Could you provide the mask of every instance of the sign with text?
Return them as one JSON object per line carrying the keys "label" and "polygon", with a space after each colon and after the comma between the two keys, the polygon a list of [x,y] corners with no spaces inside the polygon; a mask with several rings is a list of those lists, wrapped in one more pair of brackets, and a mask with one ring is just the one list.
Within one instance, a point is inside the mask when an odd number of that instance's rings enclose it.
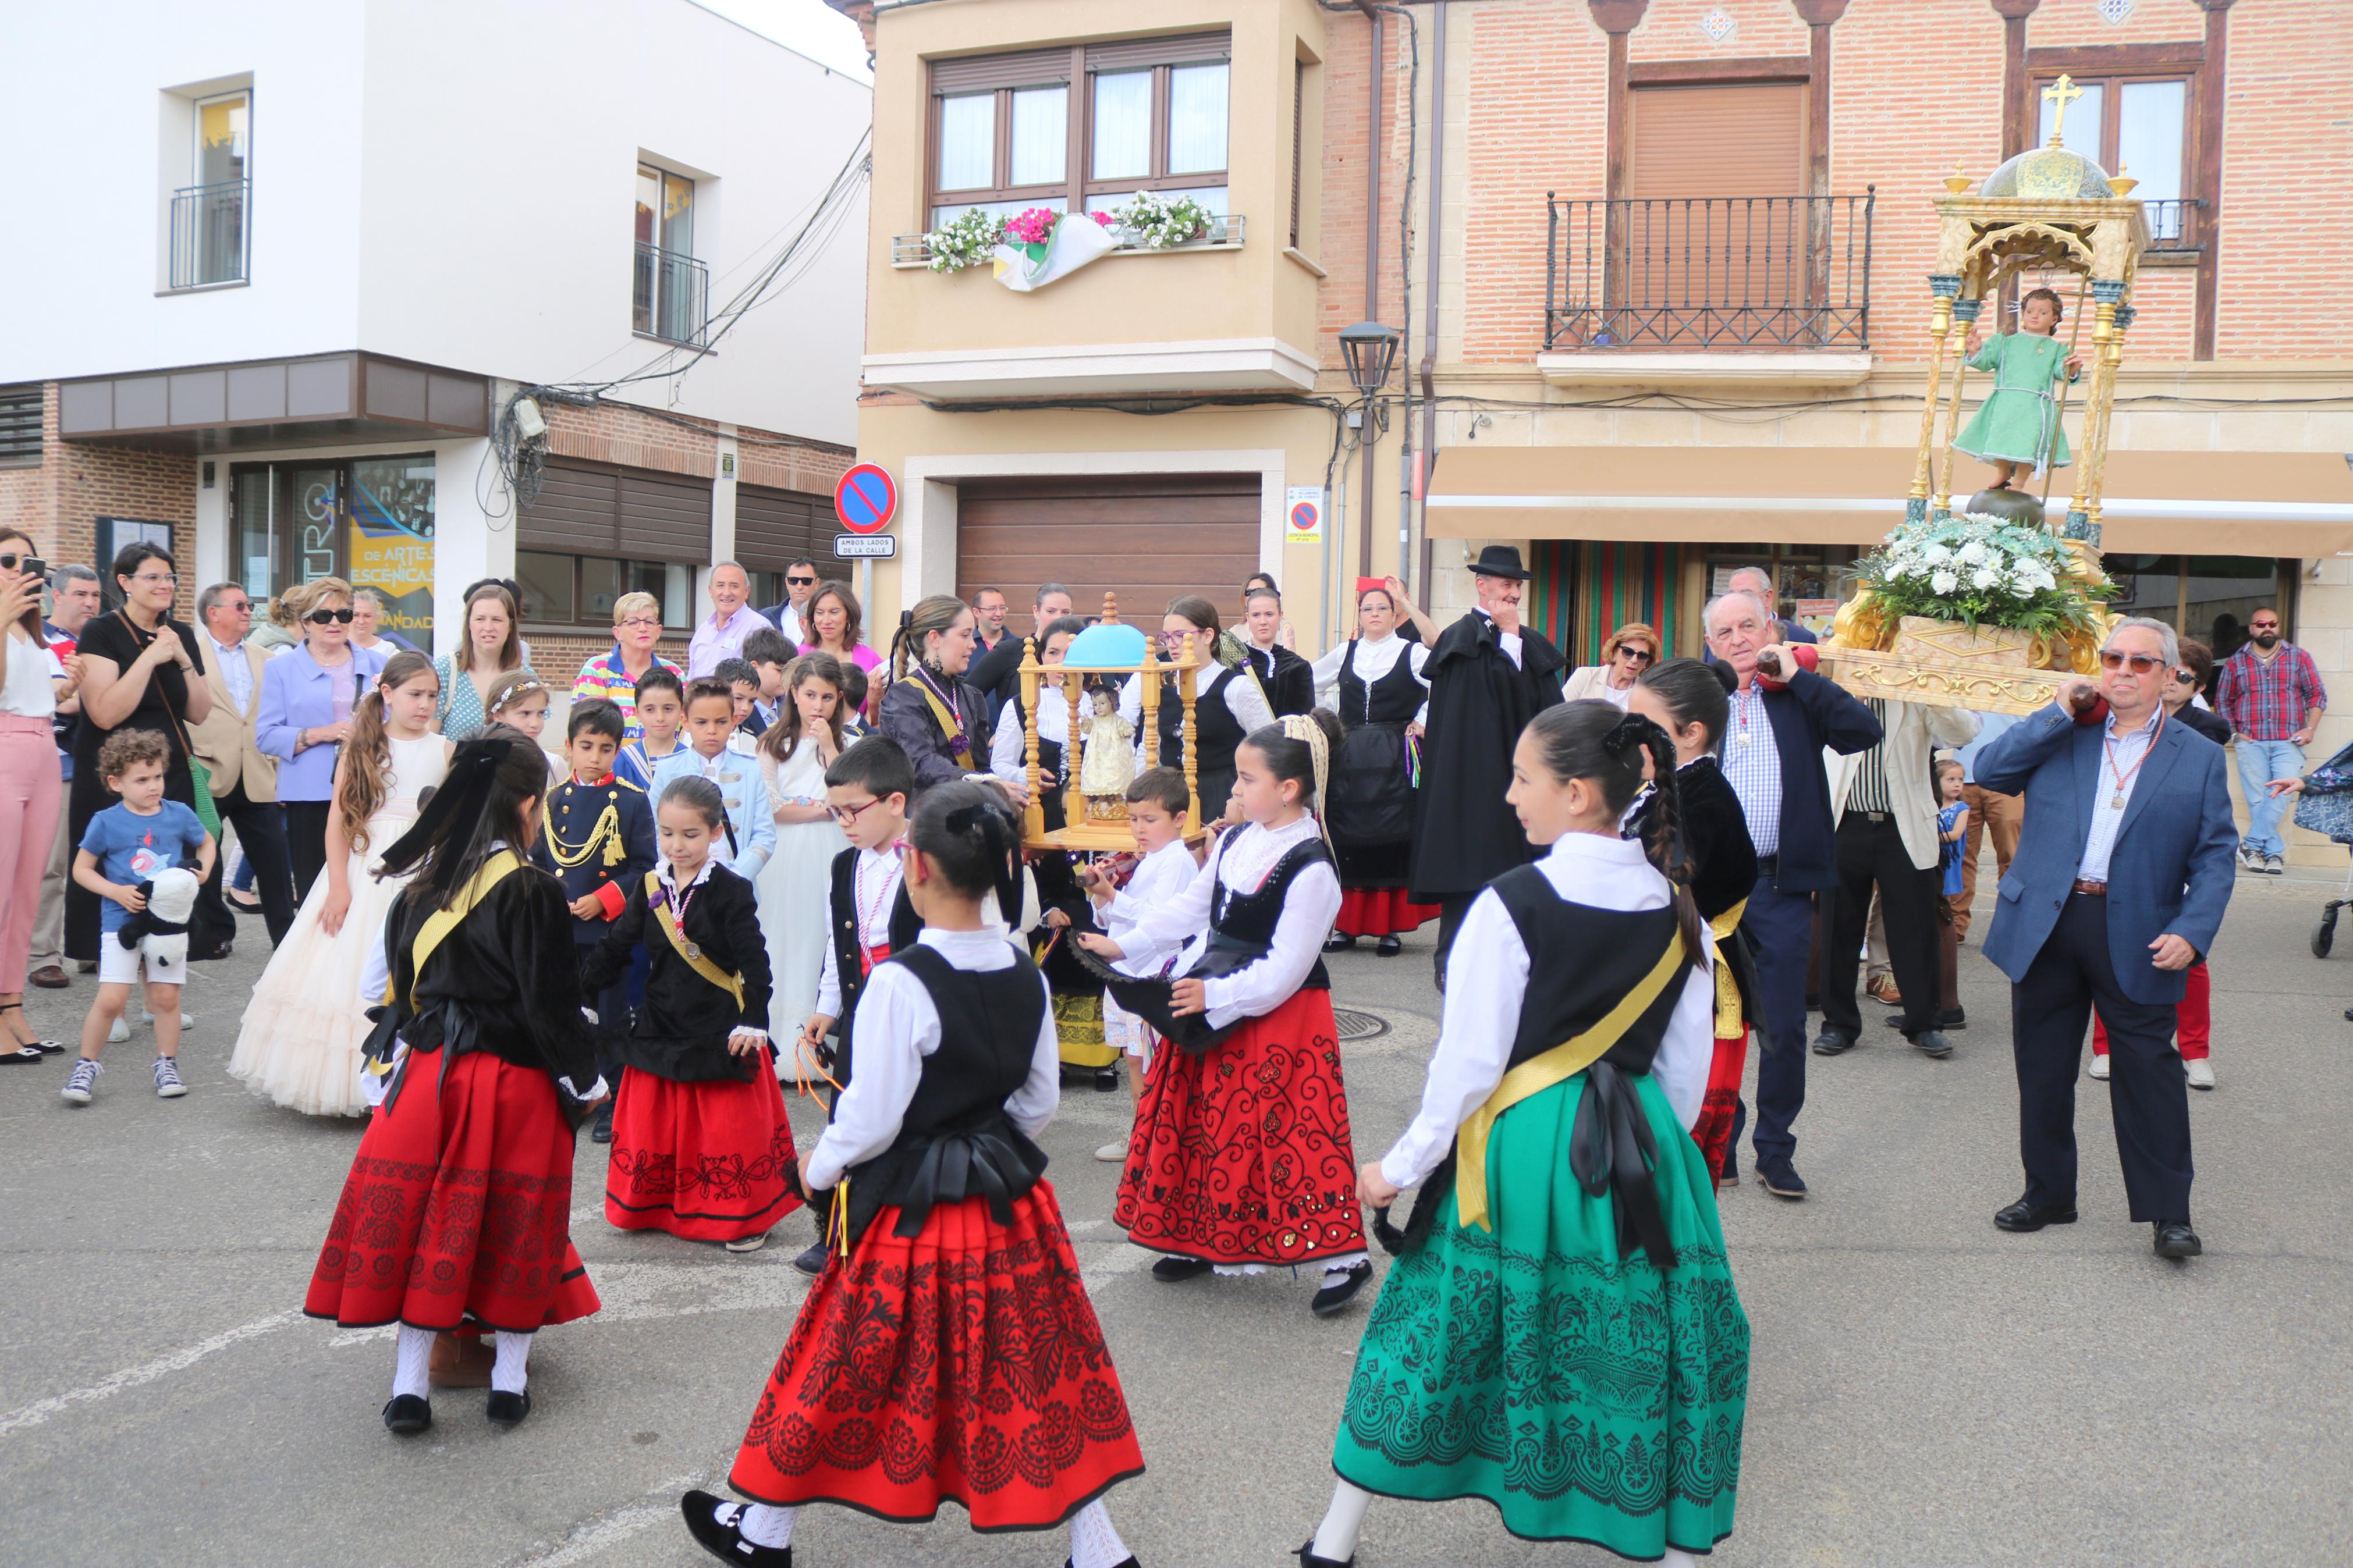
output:
{"label": "sign with text", "polygon": [[1292,486],[1286,489],[1286,514],[1284,539],[1287,543],[1317,544],[1324,541],[1324,489],[1320,486]]}
{"label": "sign with text", "polygon": [[896,557],[896,535],[883,534],[853,534],[836,535],[834,542],[834,555],[839,559],[891,559]]}

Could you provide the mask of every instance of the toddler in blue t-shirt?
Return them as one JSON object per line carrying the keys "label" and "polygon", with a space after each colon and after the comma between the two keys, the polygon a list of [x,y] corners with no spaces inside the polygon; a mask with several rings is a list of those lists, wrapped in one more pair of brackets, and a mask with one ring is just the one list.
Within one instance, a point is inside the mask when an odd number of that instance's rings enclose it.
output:
{"label": "toddler in blue t-shirt", "polygon": [[185,957],[174,963],[143,963],[140,946],[124,947],[116,935],[146,901],[141,888],[164,870],[177,866],[208,878],[217,847],[189,805],[163,797],[171,752],[166,737],[155,731],[125,728],[108,737],[98,760],[99,770],[121,801],[93,816],[80,842],[73,868],[74,880],[103,900],[98,992],[82,1030],[80,1055],[61,1097],[72,1104],[88,1105],[102,1068],[98,1058],[144,968],[146,1006],[153,1014],[158,1056],[153,1073],[158,1096],[174,1099],[186,1093],[175,1062],[181,1027],[181,986],[185,977]]}

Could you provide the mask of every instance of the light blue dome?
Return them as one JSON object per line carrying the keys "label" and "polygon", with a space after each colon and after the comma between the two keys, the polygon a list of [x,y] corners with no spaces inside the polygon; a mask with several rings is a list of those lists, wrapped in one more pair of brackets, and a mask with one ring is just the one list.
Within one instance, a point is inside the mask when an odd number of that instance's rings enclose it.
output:
{"label": "light blue dome", "polygon": [[1140,627],[1124,624],[1091,626],[1080,633],[1070,644],[1063,661],[1066,667],[1091,669],[1133,668],[1145,663],[1148,641]]}

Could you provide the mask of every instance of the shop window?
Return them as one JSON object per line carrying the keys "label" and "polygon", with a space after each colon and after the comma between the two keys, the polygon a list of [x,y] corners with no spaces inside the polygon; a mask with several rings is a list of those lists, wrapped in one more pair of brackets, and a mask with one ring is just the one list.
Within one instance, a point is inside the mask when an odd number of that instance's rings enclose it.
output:
{"label": "shop window", "polygon": [[524,550],[517,552],[516,580],[522,592],[522,614],[526,626],[556,628],[580,627],[602,635],[613,626],[613,606],[625,594],[649,592],[659,603],[665,629],[683,629],[692,625],[692,570],[684,564],[638,561]]}
{"label": "shop window", "polygon": [[228,481],[233,577],[259,603],[308,581],[331,574],[381,592],[392,606],[381,625],[422,647],[431,647],[433,626],[434,522],[438,478],[433,452],[406,455],[232,466]]}
{"label": "shop window", "polygon": [[2289,641],[2295,637],[2291,590],[2295,581],[2295,562],[2263,557],[2192,556],[2108,553],[2102,564],[2120,590],[2109,607],[2117,614],[2148,616],[2174,627],[2179,635],[2206,642],[2218,660],[2227,658],[2248,641],[2246,624],[2254,609],[2269,606],[2281,611]]}

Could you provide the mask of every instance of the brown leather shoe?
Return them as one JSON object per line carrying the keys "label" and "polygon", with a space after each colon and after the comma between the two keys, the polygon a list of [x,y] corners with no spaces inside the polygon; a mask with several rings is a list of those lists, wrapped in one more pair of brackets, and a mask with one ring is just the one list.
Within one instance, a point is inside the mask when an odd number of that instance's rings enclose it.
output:
{"label": "brown leather shoe", "polygon": [[489,1387],[495,1357],[494,1349],[480,1338],[443,1332],[436,1335],[429,1361],[429,1381],[434,1386],[471,1388]]}
{"label": "brown leather shoe", "polygon": [[1869,994],[1878,1001],[1889,1006],[1901,1006],[1903,1003],[1902,995],[1892,975],[1883,975],[1868,980],[1866,987]]}
{"label": "brown leather shoe", "polygon": [[28,976],[29,983],[37,987],[49,989],[67,988],[70,983],[69,978],[59,965],[52,963],[34,971]]}

